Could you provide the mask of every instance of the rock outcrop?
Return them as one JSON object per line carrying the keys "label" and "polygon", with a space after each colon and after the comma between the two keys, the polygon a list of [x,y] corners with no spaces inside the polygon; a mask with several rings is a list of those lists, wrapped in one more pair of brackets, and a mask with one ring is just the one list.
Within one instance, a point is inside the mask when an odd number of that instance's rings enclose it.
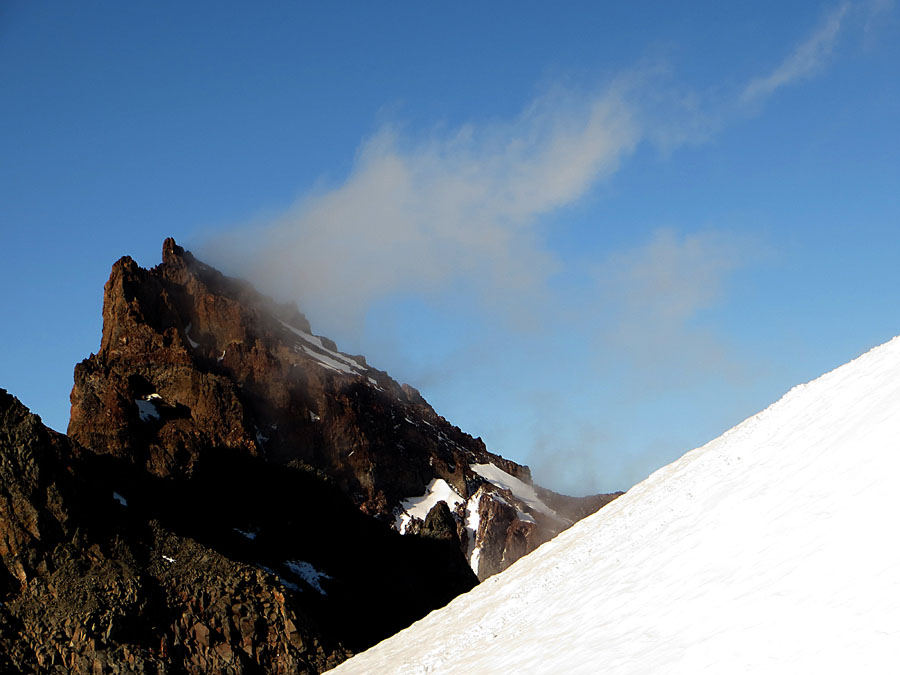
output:
{"label": "rock outcrop", "polygon": [[147,271],[126,257],[115,263],[105,289],[100,351],[76,366],[68,437],[48,429],[13,397],[0,389],[0,672],[102,673],[319,673],[400,630],[504,568],[615,495],[571,499],[533,486],[528,468],[502,458],[437,414],[417,390],[370,366],[364,357],[343,354],[330,339],[314,335],[307,319],[293,306],[277,304],[241,281],[224,276],[167,239],[161,264]]}
{"label": "rock outcrop", "polygon": [[[109,488],[109,472],[101,470],[62,436],[48,429],[16,399],[0,389],[0,573],[5,581],[0,616],[0,666],[3,672],[115,673],[200,672],[316,672],[343,659],[350,652],[323,638],[292,594],[285,593],[277,578],[255,566],[227,559],[213,550],[131,510],[124,498]],[[303,625],[303,640],[298,639],[297,623]]]}
{"label": "rock outcrop", "polygon": [[14,398],[0,389],[0,579],[0,668],[1,672],[118,673],[318,673],[386,637],[477,583],[453,542],[401,536],[356,509],[338,490],[307,471],[270,465],[256,457],[219,449],[212,462],[204,455],[196,459],[191,477],[159,478],[120,458],[94,455],[47,428]]}
{"label": "rock outcrop", "polygon": [[[228,450],[278,466],[298,467],[324,475],[364,513],[393,524],[401,532],[418,532],[435,500],[434,487],[450,490],[448,504],[456,520],[461,551],[470,560],[494,561],[482,567],[472,564],[480,579],[500,570],[576,520],[541,504],[541,499],[523,500],[506,482],[531,486],[529,469],[489,452],[480,439],[473,438],[439,416],[417,391],[369,365],[364,357],[340,353],[332,340],[312,334],[309,321],[292,306],[278,304],[254,291],[247,283],[223,276],[169,239],[164,243],[162,264],[147,271],[126,256],[115,264],[105,290],[101,350],[76,367],[69,435],[85,447],[123,459],[159,477],[191,476],[202,453]],[[471,468],[480,464],[502,472],[488,479]],[[479,514],[471,508],[480,489]]]}

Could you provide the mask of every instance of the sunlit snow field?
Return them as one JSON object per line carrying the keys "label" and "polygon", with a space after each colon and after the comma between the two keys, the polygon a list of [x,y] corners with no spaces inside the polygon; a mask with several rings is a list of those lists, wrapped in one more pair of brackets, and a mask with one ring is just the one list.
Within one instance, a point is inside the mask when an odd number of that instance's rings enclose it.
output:
{"label": "sunlit snow field", "polygon": [[900,547],[894,529],[900,501],[900,338],[896,339],[789,393],[774,405],[650,476],[619,499],[449,605],[336,669],[340,673],[635,673],[828,673],[895,672],[900,662]]}

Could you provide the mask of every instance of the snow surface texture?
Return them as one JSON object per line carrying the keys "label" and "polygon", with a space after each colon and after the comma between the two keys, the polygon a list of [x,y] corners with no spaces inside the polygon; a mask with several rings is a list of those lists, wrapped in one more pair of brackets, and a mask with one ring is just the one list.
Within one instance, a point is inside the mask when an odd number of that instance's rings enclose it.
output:
{"label": "snow surface texture", "polygon": [[851,362],[808,384],[795,387],[774,405],[650,476],[621,497],[445,607],[337,668],[337,673],[622,673],[645,675],[664,673],[894,673],[900,663],[900,543],[894,531],[900,500],[900,337]]}

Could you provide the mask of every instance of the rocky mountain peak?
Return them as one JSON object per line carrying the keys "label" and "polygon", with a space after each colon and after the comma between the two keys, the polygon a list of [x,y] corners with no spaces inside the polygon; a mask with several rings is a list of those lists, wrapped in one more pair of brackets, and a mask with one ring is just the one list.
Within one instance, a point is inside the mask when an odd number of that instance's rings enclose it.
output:
{"label": "rocky mountain peak", "polygon": [[[76,367],[69,435],[82,445],[130,461],[161,477],[190,475],[202,454],[228,449],[281,466],[302,466],[327,476],[361,511],[406,532],[419,532],[432,505],[443,500],[453,514],[462,553],[470,560],[495,561],[477,571],[482,578],[502,568],[572,523],[573,514],[554,511],[534,492],[528,468],[489,452],[480,439],[473,438],[437,414],[413,386],[400,384],[361,356],[342,353],[331,339],[313,334],[309,320],[294,306],[276,303],[243,281],[227,277],[201,261],[170,238],[163,243],[163,263],[147,271],[127,257],[116,262],[105,288],[101,350]],[[480,507],[472,508],[481,488]],[[503,529],[487,536],[488,529]]]}
{"label": "rocky mountain peak", "polygon": [[483,443],[442,418],[413,386],[401,385],[360,356],[343,353],[333,341],[313,333],[309,321],[295,306],[279,304],[238,279],[228,278],[167,238],[161,264],[146,270],[128,256],[116,261],[105,286],[100,350],[75,366],[68,437],[49,430],[15,398],[0,389],[0,672],[104,672],[317,673],[389,636],[501,570],[613,496],[574,500],[533,486],[528,468],[489,452]]}
{"label": "rocky mountain peak", "polygon": [[[182,261],[185,254],[185,250],[177,244],[174,238],[168,237],[163,241],[162,256],[162,263],[165,265],[170,265],[177,264]],[[194,259],[192,255],[190,259]]]}

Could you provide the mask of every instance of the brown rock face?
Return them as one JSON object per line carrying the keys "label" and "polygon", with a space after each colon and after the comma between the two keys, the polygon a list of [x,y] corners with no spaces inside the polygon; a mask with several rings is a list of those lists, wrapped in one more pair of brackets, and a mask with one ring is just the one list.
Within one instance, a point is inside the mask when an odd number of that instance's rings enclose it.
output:
{"label": "brown rock face", "polygon": [[460,442],[487,458],[483,445],[450,426],[410,387],[401,387],[384,373],[368,367],[363,357],[339,354],[331,341],[311,335],[309,323],[295,308],[277,305],[242,282],[227,278],[200,262],[169,239],[164,243],[163,264],[146,271],[126,257],[115,264],[105,290],[103,336],[100,351],[76,367],[69,435],[83,445],[140,464],[158,476],[189,475],[200,452],[209,447],[226,448],[261,456],[277,464],[299,463],[326,471],[365,512],[386,517],[399,499],[421,490],[436,470],[464,491],[464,462],[456,461],[460,451],[452,446]]}
{"label": "brown rock face", "polygon": [[[468,504],[480,486],[490,484],[470,467],[489,464],[530,485],[529,469],[488,452],[483,444],[441,418],[412,386],[398,384],[385,373],[369,366],[364,357],[342,354],[330,339],[312,335],[309,321],[293,307],[276,304],[241,281],[225,277],[168,239],[164,244],[162,265],[145,271],[127,257],[116,262],[105,288],[101,350],[76,367],[69,435],[85,447],[123,459],[159,477],[190,477],[202,453],[231,451],[281,466],[301,467],[322,473],[362,511],[412,533],[420,529],[402,525],[423,521],[427,512],[408,511],[409,500],[422,495],[436,479],[446,482],[464,504],[455,509],[461,550],[471,561],[473,536],[466,536]],[[480,521],[482,554],[495,561],[478,572],[480,579],[503,568],[574,522],[571,516],[552,517],[508,492],[505,498],[512,511],[494,507]],[[493,522],[500,513],[513,515]]]}
{"label": "brown rock face", "polygon": [[308,471],[272,464],[239,450],[221,448],[197,454],[189,476],[161,478],[125,459],[87,452],[46,428],[15,399],[0,389],[0,653],[0,672],[119,673],[319,673],[399,630],[477,583],[454,542],[402,536],[362,513],[334,487]]}
{"label": "brown rock face", "polygon": [[65,479],[70,458],[67,438],[46,428],[15,399],[4,390],[0,389],[0,446],[7,449],[0,463],[0,557],[9,575],[4,584],[9,592],[15,592],[32,578],[48,569],[48,557],[57,543],[71,536],[70,515],[65,503],[66,493],[70,488]]}
{"label": "brown rock face", "polygon": [[14,398],[0,389],[0,672],[119,673],[319,673],[390,635],[471,588],[481,579],[502,569],[594,508],[597,500],[574,500],[532,487],[528,469],[500,457],[435,413],[418,391],[369,366],[364,357],[342,354],[331,340],[313,335],[308,320],[293,307],[279,305],[195,259],[169,239],[160,266],[145,271],[127,257],[116,262],[105,288],[101,350],[76,366],[68,438],[46,428]]}
{"label": "brown rock face", "polygon": [[[176,534],[158,522],[135,518],[111,490],[106,472],[81,454],[64,437],[46,428],[14,398],[0,389],[0,575],[7,581],[0,607],[0,671],[5,672],[91,673],[232,672],[315,673],[346,658],[347,650],[323,637],[293,594],[285,594],[279,579],[254,566],[231,560],[192,540]],[[305,640],[300,645],[291,635],[303,624]]]}
{"label": "brown rock face", "polygon": [[76,672],[317,673],[394,633],[503,568],[614,496],[572,499],[532,486],[528,468],[503,459],[435,413],[418,391],[369,366],[364,357],[342,354],[331,340],[313,335],[308,320],[293,307],[278,304],[199,261],[168,238],[160,265],[147,271],[126,257],[115,263],[105,288],[101,350],[76,366],[68,438],[47,429],[14,398],[0,392],[0,671]]}

